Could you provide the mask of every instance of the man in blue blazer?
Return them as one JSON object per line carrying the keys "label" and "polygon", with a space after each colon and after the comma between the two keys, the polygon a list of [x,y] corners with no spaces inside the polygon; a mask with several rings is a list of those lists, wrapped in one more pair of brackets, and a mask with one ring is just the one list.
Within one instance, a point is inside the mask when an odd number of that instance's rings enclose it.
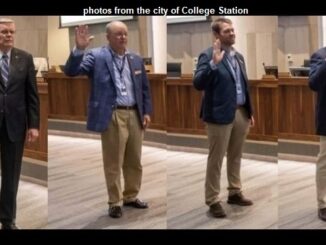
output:
{"label": "man in blue blazer", "polygon": [[310,65],[309,84],[310,88],[317,93],[316,116],[316,124],[317,134],[320,135],[320,150],[317,161],[316,168],[316,181],[317,193],[318,211],[318,215],[321,220],[326,221],[326,47],[324,47],[315,52],[311,57]]}
{"label": "man in blue blazer", "polygon": [[[89,33],[87,25],[76,27],[75,34],[75,42],[76,46],[70,55],[65,66],[65,72],[67,76],[86,75],[90,78],[91,88],[88,105],[87,129],[101,133],[103,161],[109,199],[109,217],[118,218],[122,216],[122,205],[138,208],[148,208],[148,204],[137,198],[140,189],[142,176],[141,155],[142,142],[144,129],[148,127],[150,122],[151,104],[149,84],[143,62],[141,57],[127,50],[128,27],[122,22],[114,21],[106,25],[106,37],[110,44],[84,52],[93,38]],[[121,168],[124,176],[124,190],[122,193],[120,180]]]}
{"label": "man in blue blazer", "polygon": [[228,188],[229,192],[228,203],[244,206],[253,205],[252,201],[244,197],[241,191],[240,169],[243,145],[249,130],[249,125],[254,126],[254,121],[248,88],[248,81],[246,73],[244,57],[231,46],[235,43],[235,35],[231,20],[226,18],[217,18],[211,25],[213,34],[216,39],[212,47],[208,48],[200,54],[193,82],[196,89],[204,91],[200,116],[206,122],[209,145],[209,153],[207,163],[205,186],[205,199],[206,203],[209,207],[209,211],[212,216],[219,218],[225,217],[226,213],[220,203],[220,180],[222,163],[225,154],[227,151],[227,173],[229,185]]}

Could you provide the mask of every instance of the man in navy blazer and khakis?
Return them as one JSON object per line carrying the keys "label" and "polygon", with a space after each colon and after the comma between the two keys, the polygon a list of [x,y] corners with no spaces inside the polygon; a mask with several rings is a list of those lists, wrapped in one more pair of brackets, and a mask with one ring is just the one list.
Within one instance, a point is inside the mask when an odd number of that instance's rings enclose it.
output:
{"label": "man in navy blazer and khakis", "polygon": [[[91,86],[88,109],[87,129],[93,131],[101,133],[103,161],[109,199],[109,216],[119,219],[122,215],[122,205],[138,208],[148,208],[148,204],[137,198],[140,189],[142,176],[141,155],[142,142],[144,129],[148,127],[150,122],[151,104],[149,84],[143,62],[141,57],[128,51],[126,47],[128,34],[127,26],[121,21],[112,21],[106,27],[108,45],[85,52],[93,37],[89,33],[87,25],[76,27],[75,34],[76,46],[69,57],[65,66],[65,72],[67,76],[86,75],[90,78]],[[120,180],[121,168],[125,184],[122,192]]]}
{"label": "man in navy blazer and khakis", "polygon": [[316,183],[317,195],[318,215],[321,220],[326,221],[326,47],[323,47],[315,52],[311,57],[310,64],[309,85],[311,89],[317,92],[316,115],[316,124],[317,134],[320,135],[320,150],[317,161],[316,166]]}
{"label": "man in navy blazer and khakis", "polygon": [[228,188],[229,192],[228,203],[244,206],[253,205],[252,201],[244,197],[241,191],[240,169],[243,145],[249,130],[249,125],[254,126],[254,121],[248,88],[248,79],[246,73],[244,57],[231,46],[235,43],[235,35],[231,20],[226,18],[217,18],[211,25],[213,34],[215,38],[214,46],[207,49],[200,54],[193,82],[196,89],[204,91],[201,110],[201,118],[206,122],[209,145],[209,153],[207,163],[205,186],[205,200],[211,215],[217,218],[221,218],[227,216],[221,204],[220,193],[220,180],[222,163],[225,154],[227,151],[227,175],[229,184]]}

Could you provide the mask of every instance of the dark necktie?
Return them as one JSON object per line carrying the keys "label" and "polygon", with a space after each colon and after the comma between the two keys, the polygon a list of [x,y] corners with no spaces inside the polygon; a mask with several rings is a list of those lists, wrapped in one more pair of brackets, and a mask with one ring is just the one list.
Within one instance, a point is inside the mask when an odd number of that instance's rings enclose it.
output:
{"label": "dark necktie", "polygon": [[3,54],[2,59],[1,73],[3,81],[4,81],[4,86],[7,87],[8,80],[9,70],[8,55],[7,54]]}

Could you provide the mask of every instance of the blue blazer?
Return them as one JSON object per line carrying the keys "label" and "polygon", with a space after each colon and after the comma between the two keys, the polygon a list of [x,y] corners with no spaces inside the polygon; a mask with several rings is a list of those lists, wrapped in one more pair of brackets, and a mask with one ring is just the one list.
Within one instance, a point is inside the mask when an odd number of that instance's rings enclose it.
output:
{"label": "blue blazer", "polygon": [[318,135],[326,136],[326,60],[325,62],[326,54],[326,47],[324,47],[315,52],[311,57],[310,63],[309,86],[313,91],[317,92],[316,115],[316,131]]}
{"label": "blue blazer", "polygon": [[[222,60],[217,66],[217,70],[212,70],[210,63],[212,59],[213,48],[211,47],[200,54],[193,82],[195,88],[204,91],[200,116],[205,122],[220,124],[229,124],[234,120],[237,107],[236,96],[236,90],[235,81],[225,55]],[[245,94],[246,100],[244,107],[248,114],[248,118],[251,118],[252,114],[252,108],[248,88],[248,79],[246,74],[245,63],[243,57],[240,53],[236,52],[235,56],[239,64],[241,71],[245,86]]]}
{"label": "blue blazer", "polygon": [[[115,80],[112,56],[107,46],[103,46],[103,47],[92,49],[84,55],[75,55],[71,53],[65,65],[65,74],[69,76],[86,75],[90,78],[91,88],[88,106],[88,110],[87,129],[96,132],[102,132],[106,130],[112,117],[112,113],[115,108],[117,94],[115,84]],[[143,115],[151,113],[151,103],[149,83],[144,66],[142,58],[134,53],[128,53],[127,56],[131,72],[131,77],[134,84],[135,97],[137,104],[137,109],[140,123],[143,127]]]}

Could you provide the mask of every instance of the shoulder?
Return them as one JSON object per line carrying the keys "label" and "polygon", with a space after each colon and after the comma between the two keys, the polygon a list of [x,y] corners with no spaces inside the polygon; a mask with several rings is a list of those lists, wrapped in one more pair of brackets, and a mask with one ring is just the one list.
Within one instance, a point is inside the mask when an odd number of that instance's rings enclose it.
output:
{"label": "shoulder", "polygon": [[130,60],[131,60],[135,63],[141,64],[145,63],[143,61],[143,59],[140,55],[133,52],[130,52],[130,50],[127,54]]}
{"label": "shoulder", "polygon": [[210,47],[202,51],[199,55],[199,60],[205,59],[203,60],[210,59],[212,58],[213,51],[213,47]]}
{"label": "shoulder", "polygon": [[88,50],[87,53],[90,53],[94,55],[100,55],[104,53],[108,52],[108,51],[107,47],[103,46],[104,47],[99,47],[93,48]]}
{"label": "shoulder", "polygon": [[33,56],[29,53],[27,51],[16,48],[12,48],[11,53],[11,55],[18,55],[22,57],[30,57]]}
{"label": "shoulder", "polygon": [[143,60],[143,58],[139,55],[133,52],[128,51],[130,52],[128,52],[129,57],[131,57],[137,60]]}
{"label": "shoulder", "polygon": [[325,56],[326,58],[326,47],[324,47],[316,51],[312,54],[312,57],[316,57],[320,56],[324,58]]}
{"label": "shoulder", "polygon": [[212,55],[213,51],[213,47],[210,47],[201,52],[201,56],[202,54],[207,55],[209,56]]}
{"label": "shoulder", "polygon": [[244,58],[242,54],[237,51],[236,52],[237,57],[238,55],[243,61],[244,59]]}

